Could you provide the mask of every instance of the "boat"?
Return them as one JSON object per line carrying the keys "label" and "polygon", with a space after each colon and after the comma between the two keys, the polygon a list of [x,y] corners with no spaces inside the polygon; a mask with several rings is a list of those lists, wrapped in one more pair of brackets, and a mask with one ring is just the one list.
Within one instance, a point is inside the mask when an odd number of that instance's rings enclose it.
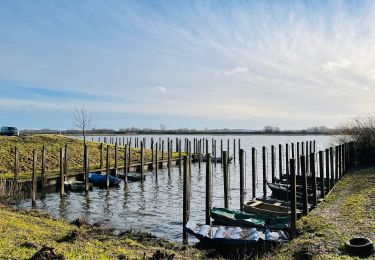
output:
{"label": "boat", "polygon": [[[288,201],[281,200],[271,197],[259,197],[255,199],[266,203],[278,205],[290,208],[290,200]],[[298,202],[297,203],[297,209],[303,209],[303,204]],[[311,210],[312,206],[311,203],[310,205],[309,203],[308,206]]]}
{"label": "boat", "polygon": [[[141,179],[141,174],[139,173],[128,173],[127,176],[128,181],[133,182],[141,181],[142,177]],[[125,175],[123,174],[118,174],[118,178],[119,178],[123,180],[125,179]],[[144,180],[147,174],[148,176],[148,173],[145,173],[143,177]]]}
{"label": "boat", "polygon": [[261,229],[267,229],[265,228],[274,229],[279,229],[284,230],[289,229],[289,217],[277,217],[269,216],[261,214],[256,214],[248,213],[240,211],[223,208],[215,208],[215,207],[211,209],[211,218],[214,219],[215,223],[225,225],[245,227],[253,227]]}
{"label": "boat", "polygon": [[[292,200],[291,199],[291,196],[290,185],[277,184],[273,183],[267,183],[268,187],[271,189],[272,193],[272,197],[283,200],[288,201]],[[297,187],[296,193],[297,201],[301,201],[302,199],[302,187],[298,188]],[[313,199],[313,197],[312,190],[309,190],[308,188],[308,195],[307,193],[309,203],[312,203]],[[317,197],[319,197],[319,193],[320,194],[317,189]]]}
{"label": "boat", "polygon": [[[64,182],[64,186],[65,190],[70,191],[77,191],[75,192],[85,191],[85,183],[82,181],[70,180],[72,181],[66,181]],[[93,184],[91,183],[89,183],[89,189],[92,190],[93,186]]]}
{"label": "boat", "polygon": [[[106,180],[107,176],[105,175],[90,173],[89,174],[89,182],[95,185],[100,186],[106,186]],[[113,176],[109,176],[109,185],[112,186],[117,186],[120,182],[121,181],[120,179]]]}
{"label": "boat", "polygon": [[244,211],[248,213],[259,214],[272,216],[276,217],[281,216],[288,216],[290,212],[288,207],[282,206],[278,203],[271,204],[256,200],[251,201],[244,204]]}
{"label": "boat", "polygon": [[244,228],[232,226],[227,226],[209,225],[199,224],[190,220],[186,225],[185,228],[188,233],[193,235],[199,240],[203,243],[211,245],[218,247],[224,246],[225,247],[245,247],[257,244],[266,241],[277,244],[288,241],[289,239],[288,235],[285,231],[277,230],[272,231],[267,229],[262,231],[258,230],[255,228]]}

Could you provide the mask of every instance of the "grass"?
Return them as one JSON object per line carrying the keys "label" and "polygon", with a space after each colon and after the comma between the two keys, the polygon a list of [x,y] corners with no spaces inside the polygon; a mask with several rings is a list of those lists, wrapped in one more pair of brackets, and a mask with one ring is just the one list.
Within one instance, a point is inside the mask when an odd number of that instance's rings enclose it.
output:
{"label": "grass", "polygon": [[300,234],[299,237],[279,249],[276,253],[267,256],[267,258],[274,259],[289,259],[293,256],[297,258],[304,253],[311,254],[314,259],[352,259],[345,250],[344,243],[351,238],[357,236],[367,237],[374,242],[375,238],[375,168],[359,170],[348,172],[338,183],[322,203],[307,216],[302,218],[296,223]]}
{"label": "grass", "polygon": [[[79,139],[66,137],[61,135],[33,135],[29,136],[9,137],[4,136],[0,136],[0,177],[5,178],[13,178],[14,166],[14,150],[17,145],[19,152],[19,178],[30,178],[32,170],[32,162],[33,149],[37,149],[37,174],[40,175],[41,169],[41,162],[42,146],[46,146],[46,169],[47,175],[55,175],[59,173],[60,155],[60,148],[67,145],[68,151],[68,170],[71,174],[77,171],[82,171],[83,167],[83,141]],[[98,169],[100,166],[100,143],[96,142],[88,141],[88,149],[90,169]],[[140,149],[136,148],[131,148],[131,160],[132,164],[140,162]],[[121,166],[124,164],[124,147],[118,146],[118,165]],[[110,165],[114,166],[114,145],[109,145],[110,149]],[[151,161],[152,154],[151,149],[145,149],[145,162]],[[105,159],[107,146],[104,144],[103,159],[103,167],[105,167]],[[177,158],[179,153],[172,153],[172,158]],[[167,158],[166,152],[163,158]],[[158,156],[161,158],[161,151]]]}
{"label": "grass", "polygon": [[201,252],[188,246],[184,246],[171,243],[158,239],[147,234],[138,233],[134,234],[130,233],[118,236],[113,234],[111,230],[101,227],[95,227],[87,225],[79,227],[68,223],[64,221],[55,219],[50,216],[34,210],[27,211],[14,210],[0,204],[0,259],[28,259],[44,246],[53,247],[57,254],[63,255],[67,259],[117,259],[122,257],[124,259],[136,259],[151,258],[156,255],[161,255],[168,256],[173,255],[178,259],[186,259],[190,258],[199,259],[204,257]]}

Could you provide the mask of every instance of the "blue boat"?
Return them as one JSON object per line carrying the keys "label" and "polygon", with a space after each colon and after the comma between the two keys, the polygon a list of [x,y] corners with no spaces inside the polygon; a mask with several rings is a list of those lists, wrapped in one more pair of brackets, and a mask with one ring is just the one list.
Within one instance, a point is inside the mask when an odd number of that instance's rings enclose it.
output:
{"label": "blue boat", "polygon": [[[106,180],[107,176],[105,175],[90,173],[89,174],[89,182],[95,184],[93,185],[102,186],[106,186]],[[109,185],[111,186],[115,186],[119,184],[121,180],[115,177],[111,176],[109,176]]]}

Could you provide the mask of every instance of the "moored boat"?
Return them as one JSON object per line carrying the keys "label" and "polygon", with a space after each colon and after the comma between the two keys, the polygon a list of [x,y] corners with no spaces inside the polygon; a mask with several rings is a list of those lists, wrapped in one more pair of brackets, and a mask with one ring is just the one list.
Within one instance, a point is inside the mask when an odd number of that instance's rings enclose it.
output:
{"label": "moored boat", "polygon": [[[80,192],[81,191],[85,191],[85,183],[81,181],[71,180],[73,181],[66,181],[64,182],[64,186],[65,190],[70,191]],[[93,186],[93,184],[91,183],[89,183],[89,189],[92,190]]]}
{"label": "moored boat", "polygon": [[[89,174],[89,182],[93,184],[93,185],[102,186],[106,186],[106,180],[107,176],[105,175],[90,173]],[[109,186],[115,186],[119,184],[121,180],[120,179],[113,176],[109,176]]]}
{"label": "moored boat", "polygon": [[271,231],[267,229],[262,231],[258,230],[255,228],[244,228],[232,226],[224,226],[208,225],[198,224],[189,220],[185,227],[188,233],[193,235],[202,242],[208,244],[215,246],[243,247],[254,245],[263,241],[267,241],[278,244],[289,240],[288,234],[284,231],[278,230]]}
{"label": "moored boat", "polygon": [[282,206],[280,205],[282,204],[271,204],[256,200],[251,201],[244,204],[244,211],[248,213],[259,214],[272,216],[276,217],[281,216],[288,216],[290,211],[289,211],[288,207]]}
{"label": "moored boat", "polygon": [[214,219],[215,223],[225,225],[247,227],[255,227],[261,229],[267,229],[265,228],[274,229],[283,229],[281,230],[289,229],[289,217],[276,217],[259,214],[253,214],[240,211],[223,208],[211,208],[211,218]]}

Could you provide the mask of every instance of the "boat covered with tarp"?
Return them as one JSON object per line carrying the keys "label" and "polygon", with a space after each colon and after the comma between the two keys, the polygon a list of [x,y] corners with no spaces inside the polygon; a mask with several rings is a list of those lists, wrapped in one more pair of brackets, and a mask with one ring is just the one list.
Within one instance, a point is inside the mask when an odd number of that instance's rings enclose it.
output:
{"label": "boat covered with tarp", "polygon": [[199,240],[204,243],[216,246],[237,247],[245,247],[258,244],[259,243],[267,241],[273,243],[279,244],[289,240],[289,236],[285,231],[279,230],[258,230],[255,228],[244,228],[232,226],[210,225],[199,224],[190,220],[185,227],[187,232],[195,236]]}
{"label": "boat covered with tarp", "polygon": [[243,212],[241,211],[224,208],[215,208],[215,207],[211,209],[211,218],[214,218],[215,223],[225,225],[245,227],[253,227],[261,229],[272,229],[279,230],[277,229],[284,230],[289,229],[289,216],[271,216],[260,214],[255,214]]}
{"label": "boat covered with tarp", "polygon": [[[93,173],[89,173],[89,182],[95,184],[93,185],[102,186],[106,186],[106,180],[107,176],[105,175],[97,174]],[[119,185],[120,181],[121,181],[120,179],[113,176],[109,176],[109,186],[115,186]]]}

